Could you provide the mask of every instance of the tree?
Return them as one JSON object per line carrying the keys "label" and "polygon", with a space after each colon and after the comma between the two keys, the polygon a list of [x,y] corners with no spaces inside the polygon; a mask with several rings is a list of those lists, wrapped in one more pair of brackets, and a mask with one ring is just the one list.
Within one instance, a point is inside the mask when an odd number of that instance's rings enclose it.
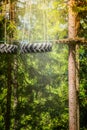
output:
{"label": "tree", "polygon": [[[78,51],[78,45],[76,45],[73,43],[69,45],[69,69],[68,67],[69,75],[69,129],[72,130],[79,130],[79,102],[77,92],[79,88],[79,81],[77,68],[79,64],[78,63],[77,61],[77,67],[76,64],[76,51]],[[75,4],[76,1],[74,0],[70,0],[69,3],[69,29],[68,27],[69,31],[68,29],[69,34],[69,38],[76,38],[78,35],[79,23],[80,21],[78,16],[78,12],[75,12],[73,8],[74,8]]]}
{"label": "tree", "polygon": [[[25,66],[30,65],[29,68],[25,68],[29,72],[25,72],[20,66],[21,72],[19,72],[20,78],[18,82],[20,82],[19,89],[20,90],[18,99],[16,92],[14,93],[15,95],[15,102],[17,99],[17,105],[16,103],[14,104],[18,107],[16,108],[21,110],[21,111],[17,120],[19,119],[20,121],[20,125],[16,128],[23,129],[21,128],[28,129],[36,129],[40,127],[40,128],[45,129],[58,129],[64,129],[65,127],[59,123],[58,124],[58,119],[55,115],[59,116],[58,115],[58,114],[55,110],[57,111],[56,107],[54,111],[53,105],[48,105],[51,103],[56,106],[59,108],[57,109],[63,109],[59,106],[57,106],[57,103],[61,103],[64,108],[64,106],[61,102],[59,95],[57,97],[57,91],[59,91],[56,87],[57,85],[60,86],[59,82],[61,78],[58,75],[58,71],[56,65],[55,65],[51,68],[53,69],[55,73],[52,72],[50,68],[48,63],[44,59],[44,63],[46,63],[46,69],[45,66],[41,73],[40,68],[38,71],[38,66],[40,66],[39,61],[34,59],[36,57],[31,56],[31,60],[30,59],[29,61],[30,57],[25,56],[28,57],[24,59],[29,60],[28,62],[24,64]],[[73,41],[72,45],[70,42],[69,47],[69,100],[70,126],[70,130],[77,130],[80,128],[76,125],[78,124],[77,113],[77,93],[77,88],[78,84],[77,83],[78,81],[77,76],[78,78],[78,73],[76,70],[76,53],[78,45],[77,47]],[[78,14],[74,9],[75,4],[75,0],[70,0],[69,5],[69,38],[74,39],[77,37],[78,32],[77,32],[79,25],[79,19]],[[37,5],[37,13],[35,10],[33,15],[32,13],[32,21],[31,30],[34,34],[32,35],[32,41],[34,41],[37,37],[35,34],[38,33],[39,39],[43,40],[42,39],[41,33],[44,31],[39,27],[42,27],[42,20],[41,22],[40,20],[41,14],[39,14],[39,12],[41,8],[41,3],[32,3],[32,7],[34,11],[35,6]],[[57,28],[59,24],[57,20],[56,15],[57,14],[54,8],[54,4],[57,9],[57,11],[61,11],[62,6],[61,5],[58,9],[58,1],[54,0],[56,1],[50,1],[53,3],[50,3],[53,9],[53,11],[48,11],[49,10],[45,8],[43,8],[46,15],[46,11],[50,12],[47,14],[48,18],[52,23],[48,22],[49,27],[54,27],[54,34],[55,34],[54,38],[58,38],[60,36],[58,36],[56,28]],[[58,54],[55,54],[56,59],[54,57],[52,61],[53,63],[55,60],[58,64],[57,60]],[[11,78],[11,73],[9,74],[8,72],[8,84],[11,83],[9,79],[10,76]],[[17,82],[15,79],[14,82],[14,86],[16,82],[15,90],[17,89]],[[44,73],[48,72],[51,77],[51,79]],[[53,21],[52,17],[54,17],[56,21],[56,26],[53,25],[55,25],[55,21]],[[49,126],[47,127],[45,122],[49,122]],[[52,79],[53,78],[55,78],[55,84]],[[49,59],[53,58],[52,57],[49,56],[48,60]],[[16,73],[16,66],[14,66],[15,71]],[[49,28],[47,32],[51,32]],[[9,100],[11,96],[11,94],[10,93],[9,96]],[[42,60],[41,56],[40,58],[39,56],[40,61]],[[50,83],[50,85],[48,85],[48,80]],[[26,27],[25,30],[27,33],[27,29]],[[49,37],[53,36],[49,34]],[[24,81],[22,78],[20,77],[24,77]],[[42,84],[42,81],[44,81],[44,84]],[[29,122],[30,126],[27,126]],[[10,108],[11,103],[8,107]],[[38,26],[39,20],[40,24]],[[57,53],[60,51],[58,49]],[[17,77],[15,75],[14,79]],[[10,112],[8,110],[9,114],[10,116]],[[68,116],[65,116],[65,120],[66,118]],[[12,87],[9,84],[10,88]],[[55,99],[58,97],[58,100]],[[25,110],[25,113],[22,112]],[[31,61],[34,60],[33,63]],[[28,89],[28,93],[27,95],[27,91]],[[48,112],[47,110],[46,108],[48,108]],[[60,117],[64,117],[63,115]],[[53,14],[51,15],[52,12],[53,12]],[[38,63],[38,65],[35,64]],[[27,108],[28,106],[29,110]],[[55,126],[53,124],[54,122]],[[44,126],[44,127],[41,126],[45,125]],[[38,32],[39,29],[39,34]],[[20,65],[21,67],[21,62]],[[9,67],[8,70],[10,69]],[[57,78],[55,77],[58,76]],[[48,94],[49,96],[46,95]],[[27,27],[27,23],[26,26]]]}
{"label": "tree", "polygon": [[[12,81],[13,83],[12,74],[12,68],[13,56],[9,54],[6,55],[6,56],[8,60],[7,61],[7,94],[6,99],[7,97],[6,106],[5,121],[5,130],[9,130],[11,125],[11,107],[12,103],[11,105],[12,90]],[[14,21],[14,2],[13,4],[10,0],[9,2],[6,0],[5,2],[5,6],[9,5],[8,6],[8,11],[7,9],[8,13],[8,22],[4,24],[7,25],[5,27],[5,31],[7,31],[6,34],[5,39],[6,37],[5,42],[6,43],[7,42],[7,38],[6,38],[8,34],[8,43],[11,44],[13,40],[13,34],[14,30],[12,25],[14,24],[12,24]],[[6,16],[6,12],[7,14],[6,10],[4,16],[5,14],[5,18]],[[6,20],[6,18],[4,19]]]}

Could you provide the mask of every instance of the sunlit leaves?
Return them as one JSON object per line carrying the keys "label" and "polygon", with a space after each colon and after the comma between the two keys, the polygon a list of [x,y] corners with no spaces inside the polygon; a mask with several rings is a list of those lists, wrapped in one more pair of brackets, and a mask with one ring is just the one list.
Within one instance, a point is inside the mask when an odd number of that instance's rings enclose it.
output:
{"label": "sunlit leaves", "polygon": [[[12,81],[12,105],[11,122],[12,122],[11,126],[15,125],[13,120],[17,121],[17,126],[16,126],[18,130],[51,130],[60,129],[60,130],[64,129],[64,130],[68,128],[67,123],[68,117],[66,109],[68,109],[67,106],[67,97],[68,93],[67,88],[68,90],[67,83],[67,65],[68,48],[62,45],[58,45],[56,44],[53,48],[52,52],[44,53],[32,54],[34,53],[28,54],[23,54],[17,55],[18,61],[17,80],[18,84],[17,89],[17,95],[14,95],[15,91],[14,85]],[[36,2],[34,1],[33,0],[30,6],[29,2],[31,1],[27,1],[27,6],[25,2],[22,3],[17,5],[18,12],[17,17],[19,23],[17,23],[18,33],[21,33],[16,37],[20,37],[17,39],[24,40],[34,42],[39,40],[43,41],[47,39],[47,40],[51,40],[61,38],[67,36],[67,22],[66,24],[67,13],[64,13],[68,10],[65,7],[66,7],[66,3],[60,3],[65,1],[60,0],[58,1],[48,0],[44,4],[44,0],[37,0]],[[11,22],[8,26],[7,30],[11,35],[11,31],[16,31],[15,24]],[[5,94],[5,89],[3,85],[2,86],[3,90],[3,95],[1,95],[1,100],[4,98]],[[16,97],[16,108],[14,108],[15,100]],[[5,79],[2,75],[1,80]],[[27,7],[26,10],[24,7]],[[23,7],[19,7],[22,5]],[[2,68],[2,70],[6,70],[4,69]],[[1,120],[3,120],[2,118],[1,116]],[[64,9],[65,8],[65,11],[63,11]],[[25,11],[25,13],[22,12]]]}
{"label": "sunlit leaves", "polygon": [[[38,41],[40,40],[44,41],[42,40],[49,40],[61,38],[67,35],[67,31],[66,33],[65,28],[67,28],[66,24],[67,14],[67,4],[64,0],[63,3],[61,0],[57,1],[56,0],[54,1],[49,1],[39,0],[37,1],[35,2],[37,3],[31,2],[27,2],[26,0],[25,5],[25,11],[23,11],[27,14],[26,15],[20,14],[21,19],[20,29],[24,31],[24,39],[22,40],[28,40],[32,42]],[[20,34],[21,38],[23,37]],[[23,28],[21,28],[22,25]],[[24,18],[25,20],[22,19]],[[30,6],[27,6],[28,5]],[[24,16],[21,16],[22,15]]]}
{"label": "sunlit leaves", "polygon": [[14,31],[14,34],[16,30],[16,26],[14,21],[10,21],[8,22],[7,31],[9,35],[13,33]]}

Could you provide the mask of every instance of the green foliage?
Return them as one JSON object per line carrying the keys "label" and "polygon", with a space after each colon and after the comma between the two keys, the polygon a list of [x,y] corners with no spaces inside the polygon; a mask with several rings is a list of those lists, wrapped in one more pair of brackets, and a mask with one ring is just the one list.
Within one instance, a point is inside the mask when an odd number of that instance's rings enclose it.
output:
{"label": "green foliage", "polygon": [[87,118],[87,75],[86,77],[87,69],[87,48],[83,47],[81,47],[80,52],[80,96],[79,94],[80,98],[79,96],[80,102],[80,111],[81,111],[80,115],[81,119],[80,117],[81,121],[81,126],[82,130],[83,130],[87,129],[86,116]]}
{"label": "green foliage", "polygon": [[8,21],[7,31],[9,35],[16,31],[16,26],[14,21]]}
{"label": "green foliage", "polygon": [[[17,65],[18,63],[18,69],[16,74],[17,76],[18,88],[15,89],[14,76],[14,69],[12,70],[12,87],[11,110],[11,130],[15,129],[16,130],[68,130],[68,74],[67,70],[68,58],[68,48],[64,45],[55,45],[52,52],[45,54],[29,54],[17,56],[18,58]],[[27,4],[20,2],[16,8],[17,10],[17,22],[16,26],[12,21],[8,22],[7,29],[8,34],[15,33],[15,38],[22,40],[25,40],[33,42],[40,40],[42,41],[47,38],[49,40],[67,37],[67,6],[64,0],[46,0],[45,6],[43,1],[38,0],[36,3],[32,3],[31,7],[32,9],[30,13],[30,4],[25,11],[24,6]],[[81,112],[80,113],[81,119],[81,130],[87,130],[86,120],[87,112],[86,114],[87,108],[87,89],[86,91],[87,83],[86,75],[87,69],[87,64],[86,60],[87,60],[86,48],[81,48],[80,51],[80,93],[79,95]],[[6,105],[7,83],[7,64],[8,56],[4,55],[0,55],[0,112],[0,129],[4,130],[5,123]],[[81,20],[81,26],[80,35],[87,38],[86,33],[87,29],[86,28],[86,20],[83,16]],[[1,21],[0,24],[2,28],[0,28],[0,39],[4,39],[4,25],[2,21],[2,17],[0,16]],[[82,9],[86,7],[78,7],[78,11],[81,15]],[[17,24],[18,30],[15,29]],[[44,20],[45,17],[47,21]],[[22,21],[25,20],[25,24],[24,21]],[[45,35],[44,33],[45,30]],[[14,63],[13,66],[14,67]]]}
{"label": "green foliage", "polygon": [[[63,109],[65,108],[67,108],[67,77],[64,75],[66,70],[63,66],[66,64],[62,64],[63,62],[61,61],[62,66],[60,66],[59,62],[60,60],[57,61],[57,56],[60,57],[54,51],[51,55],[43,54],[39,55],[41,54],[30,55],[24,58],[22,64],[25,62],[24,66],[24,68],[26,64],[25,72],[22,77],[22,78],[25,77],[24,80],[19,80],[21,85],[22,82],[22,90],[20,86],[19,94],[20,95],[21,93],[21,96],[19,96],[19,102],[20,106],[19,107],[22,113],[22,110],[25,118],[21,124],[21,120],[23,119],[19,118],[19,130],[21,125],[22,128],[25,128],[29,126],[32,129],[38,130],[41,129],[43,130],[48,129],[46,130],[53,129],[51,130],[59,128],[61,130],[65,128],[66,129],[69,127],[62,124],[66,124],[68,120],[68,115],[64,116],[63,112],[64,113],[68,113],[67,112],[68,109]],[[66,52],[63,45],[61,50]],[[28,121],[26,118],[27,116],[31,117]],[[60,81],[63,79],[64,82]],[[63,86],[65,89],[66,90],[63,90]],[[54,55],[54,54],[56,54],[55,58]],[[63,52],[63,56],[64,58],[64,54]],[[61,74],[60,72],[59,70],[61,70]],[[57,49],[56,49],[57,51],[59,50]],[[23,123],[24,127],[22,125]],[[51,57],[53,56],[54,58]],[[27,78],[28,75],[28,80]],[[57,67],[56,65],[57,63]],[[66,103],[66,107],[65,106]]]}
{"label": "green foliage", "polygon": [[[67,7],[65,3],[61,3],[61,0],[57,1],[56,0],[54,1],[49,1],[49,0],[44,2],[43,0],[39,0],[35,2],[32,2],[32,4],[29,2],[28,2],[23,5],[25,5],[24,7],[26,8],[24,12],[25,12],[25,14],[21,13],[20,14],[20,9],[18,10],[19,12],[18,12],[20,17],[19,22],[22,24],[18,25],[19,27],[19,32],[20,30],[19,39],[28,40],[31,42],[39,41],[50,40],[61,38],[65,36],[67,32],[66,28],[67,26],[67,22],[66,24],[67,18]],[[24,10],[23,7],[21,10]],[[23,35],[24,36],[20,35],[22,33]],[[60,12],[61,10],[61,14]]]}
{"label": "green foliage", "polygon": [[[38,54],[22,55],[20,59],[20,57],[18,57],[18,88],[17,92],[18,94],[18,99],[16,108],[15,110],[14,103],[15,99],[14,98],[14,86],[12,89],[12,103],[11,122],[11,129],[13,129],[14,125],[14,120],[15,118],[17,123],[16,126],[16,130],[24,130],[22,129],[29,130],[34,130],[32,129],[39,130],[54,130],[58,129],[62,130],[64,129],[68,130],[68,105],[67,100],[68,96],[67,92],[68,87],[67,82],[67,48],[62,45],[58,46],[54,46],[54,51],[48,54]],[[6,83],[6,79],[2,85],[1,89],[3,89],[2,93],[0,96],[3,106],[1,106],[1,112],[3,108],[4,107],[6,107],[3,101],[3,99],[6,95],[6,90],[3,85]],[[1,128],[4,129],[4,118],[5,110],[3,114],[1,113],[0,120],[1,118]],[[6,75],[5,71],[0,78],[2,83],[3,83],[4,76]],[[1,63],[2,68],[1,69],[2,71],[5,70],[6,63],[5,65]],[[5,59],[2,60],[5,61]]]}
{"label": "green foliage", "polygon": [[6,83],[6,63],[7,59],[6,61],[6,56],[0,55],[0,129],[4,130],[5,122],[4,123],[5,117],[5,113],[6,109],[5,104],[6,106],[6,96],[7,92]]}

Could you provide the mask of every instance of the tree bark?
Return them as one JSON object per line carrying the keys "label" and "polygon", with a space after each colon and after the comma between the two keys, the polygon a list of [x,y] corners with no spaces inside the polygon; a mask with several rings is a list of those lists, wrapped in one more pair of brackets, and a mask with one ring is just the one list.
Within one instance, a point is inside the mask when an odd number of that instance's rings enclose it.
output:
{"label": "tree bark", "polygon": [[[8,54],[7,57],[7,100],[6,109],[5,124],[5,130],[10,130],[11,120],[11,102],[12,88],[12,60],[13,62],[12,56]],[[9,13],[9,20],[12,21],[13,21],[14,14],[13,9],[14,6],[13,5],[10,0],[9,0],[5,2],[9,3],[9,11],[8,9]],[[9,45],[12,41],[13,37],[13,33],[10,35],[8,35],[9,39]]]}
{"label": "tree bark", "polygon": [[80,118],[79,113],[80,109],[79,104],[79,66],[80,68],[79,61],[79,45],[76,45],[76,84],[77,98],[77,130],[80,130]]}
{"label": "tree bark", "polygon": [[14,90],[13,88],[14,96],[14,130],[16,130],[18,122],[17,117],[17,112],[18,98],[18,84],[17,77],[18,73],[17,75],[18,69],[18,63],[17,56],[15,54],[14,59],[13,72],[13,82]]}
{"label": "tree bark", "polygon": [[[6,107],[5,120],[5,130],[10,130],[11,120],[11,100],[12,86],[12,65],[11,61],[12,63],[12,59],[11,55],[8,54],[7,57],[7,98]],[[6,1],[8,0],[4,1],[6,2],[6,5],[10,2]],[[10,4],[9,6],[8,10],[9,12]],[[10,40],[10,35],[9,37],[9,42]],[[9,13],[10,15],[10,12]]]}
{"label": "tree bark", "polygon": [[10,126],[11,120],[10,122],[11,110],[11,99],[12,85],[11,87],[12,79],[12,74],[11,76],[12,72],[11,60],[11,56],[9,55],[7,55],[7,61],[8,59],[7,68],[7,98],[6,109],[5,122],[5,130],[10,130]]}
{"label": "tree bark", "polygon": [[[76,56],[77,54],[77,50],[78,52],[77,45],[72,43],[72,44],[69,45],[69,59],[68,66],[69,82],[69,130],[79,130],[79,104],[78,95],[77,91],[79,90],[79,80],[77,66],[79,66],[78,59],[77,61],[78,57]],[[69,15],[68,24],[69,22],[68,28],[69,26],[68,31],[68,37],[71,38],[76,38],[78,34],[79,24],[80,18],[79,20],[78,13],[73,11],[73,7],[75,3],[75,0],[70,0],[69,3]]]}
{"label": "tree bark", "polygon": [[69,78],[68,77],[69,81],[69,130],[77,130],[76,117],[77,112],[76,111],[77,107],[76,109],[76,72],[75,57],[75,45],[70,45],[69,48],[69,61],[67,62],[69,62],[68,66],[68,70]]}

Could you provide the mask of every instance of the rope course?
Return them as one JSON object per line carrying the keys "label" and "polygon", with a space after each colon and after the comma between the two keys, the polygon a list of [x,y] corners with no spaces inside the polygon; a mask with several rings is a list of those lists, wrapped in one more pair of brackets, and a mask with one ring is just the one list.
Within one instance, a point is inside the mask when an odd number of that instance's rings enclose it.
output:
{"label": "rope course", "polygon": [[[0,41],[0,53],[3,54],[3,53],[10,54],[25,53],[31,53],[44,52],[48,52],[52,50],[52,46],[51,42],[53,42],[58,44],[58,43],[70,45],[71,44],[84,44],[84,42],[86,46],[87,44],[87,40],[81,38],[69,39],[70,38],[66,39],[52,40],[48,42],[47,31],[47,11],[46,4],[47,6],[46,0],[44,0],[43,3],[42,17],[43,19],[43,37],[44,41],[42,44],[41,40],[39,44],[38,42],[36,43],[31,44],[31,39],[30,35],[32,34],[29,34],[28,41],[27,43],[24,43],[25,38],[24,34],[25,36],[24,32],[25,34],[25,24],[26,20],[24,16],[24,23],[23,30],[22,34],[23,33],[21,42],[11,42],[13,43],[12,45],[10,41],[9,43],[11,44],[6,44],[7,39],[6,24],[6,20],[5,23],[5,33],[4,31],[5,38],[4,42],[2,41]],[[27,8],[26,10],[28,3],[29,5],[29,10],[30,14],[29,19],[29,26],[31,26],[31,20],[32,12],[31,8],[32,10],[31,3],[32,5],[31,0],[30,0],[29,4],[28,1],[26,0],[25,3],[25,15],[27,11]],[[6,12],[6,2],[5,4],[5,14]]]}

